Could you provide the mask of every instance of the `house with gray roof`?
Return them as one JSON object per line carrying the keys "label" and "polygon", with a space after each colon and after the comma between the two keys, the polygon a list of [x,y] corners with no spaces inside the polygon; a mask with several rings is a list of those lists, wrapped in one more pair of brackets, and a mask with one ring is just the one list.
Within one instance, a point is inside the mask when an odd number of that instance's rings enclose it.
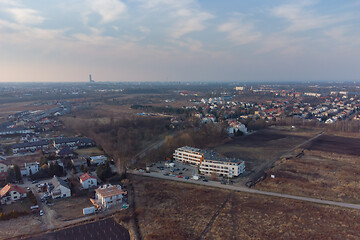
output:
{"label": "house with gray roof", "polygon": [[60,177],[54,176],[51,182],[53,186],[52,185],[49,189],[49,192],[53,199],[71,197],[71,191],[69,185],[62,179]]}

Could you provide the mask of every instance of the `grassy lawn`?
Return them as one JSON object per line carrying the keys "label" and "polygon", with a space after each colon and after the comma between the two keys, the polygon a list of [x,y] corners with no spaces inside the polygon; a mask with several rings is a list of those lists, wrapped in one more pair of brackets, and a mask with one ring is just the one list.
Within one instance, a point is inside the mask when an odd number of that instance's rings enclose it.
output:
{"label": "grassy lawn", "polygon": [[76,153],[80,155],[90,155],[88,156],[97,155],[101,155],[105,153],[97,147],[93,147],[91,148],[87,148],[79,149],[75,150]]}

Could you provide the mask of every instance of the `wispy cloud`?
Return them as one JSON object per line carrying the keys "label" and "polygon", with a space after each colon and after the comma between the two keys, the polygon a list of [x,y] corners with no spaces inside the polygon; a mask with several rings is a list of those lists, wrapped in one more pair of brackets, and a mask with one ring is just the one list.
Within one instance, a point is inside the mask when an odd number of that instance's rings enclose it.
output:
{"label": "wispy cloud", "polygon": [[219,32],[224,32],[228,34],[227,38],[233,42],[238,45],[248,44],[258,40],[260,39],[262,35],[260,32],[256,31],[253,24],[251,23],[244,23],[242,19],[238,19],[236,20],[234,19],[219,26],[218,29]]}
{"label": "wispy cloud", "polygon": [[165,15],[163,16],[173,22],[174,22],[169,31],[169,35],[174,39],[178,39],[190,33],[204,30],[206,27],[206,21],[215,17],[214,15],[202,9],[196,0],[138,0],[142,3],[142,7],[154,11],[158,11]]}
{"label": "wispy cloud", "polygon": [[272,9],[271,11],[274,16],[284,19],[290,23],[290,26],[285,30],[291,32],[304,31],[322,28],[330,25],[336,23],[343,21],[348,18],[338,15],[336,16],[332,15],[320,14],[313,10],[308,8],[311,7],[317,3],[317,1],[299,1],[298,3],[281,5]]}
{"label": "wispy cloud", "polygon": [[19,24],[30,25],[35,25],[43,23],[43,22],[45,19],[44,17],[40,16],[38,11],[32,9],[24,8],[6,8],[4,11],[10,14],[11,14],[15,21],[19,23]]}
{"label": "wispy cloud", "polygon": [[92,12],[94,12],[100,15],[102,19],[102,23],[106,23],[114,21],[118,19],[126,12],[127,8],[127,6],[122,2],[118,0],[89,0],[90,7]]}
{"label": "wispy cloud", "polygon": [[213,15],[206,12],[199,11],[187,9],[183,9],[179,9],[175,14],[175,15],[178,19],[176,23],[172,28],[171,32],[171,36],[174,38],[179,38],[189,33],[197,31],[201,31],[205,29],[205,25],[204,22],[214,17]]}

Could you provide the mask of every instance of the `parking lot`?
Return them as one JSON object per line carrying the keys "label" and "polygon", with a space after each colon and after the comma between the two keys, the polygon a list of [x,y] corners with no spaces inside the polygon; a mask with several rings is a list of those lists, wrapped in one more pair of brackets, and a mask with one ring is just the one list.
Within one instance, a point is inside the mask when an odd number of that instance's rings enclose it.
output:
{"label": "parking lot", "polygon": [[195,175],[199,175],[196,166],[192,166],[186,165],[182,163],[173,161],[175,162],[164,164],[167,162],[161,162],[153,164],[149,167],[150,172],[156,172],[161,173],[165,176],[170,176],[174,177],[190,179],[191,178]]}
{"label": "parking lot", "polygon": [[[155,163],[150,166],[148,170],[153,173],[155,172],[164,175],[162,176],[167,176],[181,178],[188,180],[192,179],[197,180],[201,180],[206,182],[210,180],[220,182],[224,184],[231,184],[235,181],[209,175],[203,175],[198,173],[198,169],[197,166],[188,165],[181,162],[175,161],[171,161],[173,162],[161,162]],[[140,170],[140,172],[145,172],[145,170]]]}

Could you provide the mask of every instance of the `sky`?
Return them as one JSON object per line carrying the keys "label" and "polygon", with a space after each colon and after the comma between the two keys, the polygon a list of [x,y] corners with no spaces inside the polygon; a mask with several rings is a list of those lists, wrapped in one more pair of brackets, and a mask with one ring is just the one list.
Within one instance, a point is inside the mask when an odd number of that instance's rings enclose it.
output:
{"label": "sky", "polygon": [[90,73],[95,81],[179,81],[183,82],[200,81],[225,82],[263,82],[347,81],[360,81],[360,0],[337,1],[333,0],[304,0],[298,1],[258,0],[87,0],[0,0],[0,82],[88,82]]}

